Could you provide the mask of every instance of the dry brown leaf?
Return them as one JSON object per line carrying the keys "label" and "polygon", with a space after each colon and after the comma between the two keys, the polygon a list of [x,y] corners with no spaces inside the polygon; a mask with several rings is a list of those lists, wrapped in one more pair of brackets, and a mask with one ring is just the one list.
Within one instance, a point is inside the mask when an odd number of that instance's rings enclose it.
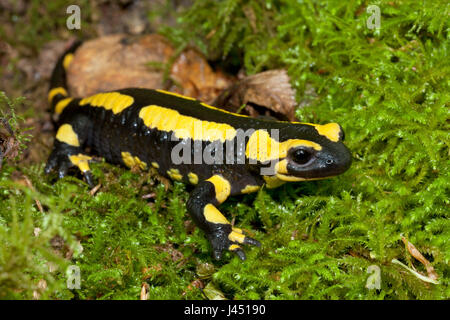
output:
{"label": "dry brown leaf", "polygon": [[163,89],[163,72],[159,70],[153,70],[147,65],[151,63],[167,63],[174,51],[167,41],[160,35],[154,34],[137,37],[132,37],[118,34],[94,39],[82,44],[75,53],[72,61],[68,69],[68,86],[72,95],[81,97],[91,95],[103,91],[107,91],[130,87],[137,87],[159,89]]}
{"label": "dry brown leaf", "polygon": [[232,112],[237,112],[242,105],[246,105],[242,112],[253,117],[264,116],[270,116],[282,120],[297,121],[295,114],[297,103],[295,99],[295,92],[290,83],[290,79],[285,70],[270,70],[247,77],[234,84],[223,92],[212,104],[216,106]]}
{"label": "dry brown leaf", "polygon": [[148,300],[149,296],[149,285],[147,283],[143,283],[141,288],[140,299],[141,300]]}
{"label": "dry brown leaf", "polygon": [[210,103],[216,98],[219,93],[232,84],[236,80],[232,77],[226,75],[220,71],[214,71],[204,56],[194,49],[185,49],[177,58],[173,64],[171,70],[171,78],[180,86],[176,87],[168,88],[172,91],[178,91],[183,94],[205,102]]}
{"label": "dry brown leaf", "polygon": [[[234,78],[226,75],[220,71],[214,71],[203,55],[193,49],[187,49],[179,54],[172,64],[169,77],[177,84],[170,86],[164,82],[164,72],[162,67],[174,58],[175,51],[163,36],[155,34],[139,36],[131,36],[118,34],[95,39],[84,42],[75,53],[71,64],[68,69],[68,85],[71,95],[79,97],[87,96],[103,91],[108,91],[131,87],[137,87],[153,89],[165,89],[196,98],[209,103],[224,89],[233,83]],[[156,64],[162,68],[150,67]]]}

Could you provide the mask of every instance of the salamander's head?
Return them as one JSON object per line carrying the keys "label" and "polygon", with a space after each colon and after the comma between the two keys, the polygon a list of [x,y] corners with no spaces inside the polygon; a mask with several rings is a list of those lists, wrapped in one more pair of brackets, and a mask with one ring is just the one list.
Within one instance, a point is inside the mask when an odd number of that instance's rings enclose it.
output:
{"label": "salamander's head", "polygon": [[286,130],[281,130],[279,142],[280,148],[280,153],[279,160],[275,165],[275,173],[277,178],[284,181],[299,181],[320,179],[335,176],[344,172],[350,167],[352,160],[351,154],[347,147],[343,144],[344,137],[344,133],[340,125],[336,123],[330,123],[325,125],[303,124],[295,124]]}

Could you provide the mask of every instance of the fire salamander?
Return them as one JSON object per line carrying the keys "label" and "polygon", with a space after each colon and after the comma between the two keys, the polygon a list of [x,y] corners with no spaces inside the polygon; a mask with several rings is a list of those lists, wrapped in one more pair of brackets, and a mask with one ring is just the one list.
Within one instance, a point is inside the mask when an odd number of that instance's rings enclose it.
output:
{"label": "fire salamander", "polygon": [[187,209],[195,223],[205,232],[212,246],[214,258],[220,259],[224,250],[235,252],[243,261],[245,257],[242,245],[261,246],[258,241],[244,234],[243,230],[233,226],[222,214],[218,208],[228,197],[257,191],[264,185],[269,188],[275,188],[286,182],[322,179],[340,174],[348,169],[352,161],[350,152],[343,143],[344,133],[339,124],[331,123],[322,125],[257,119],[222,110],[185,96],[161,90],[131,88],[97,94],[83,98],[73,98],[69,96],[66,87],[66,70],[79,44],[75,44],[60,58],[53,71],[48,99],[53,112],[58,119],[55,143],[45,168],[46,175],[55,169],[59,178],[64,177],[70,167],[78,167],[91,187],[94,183],[89,165],[93,155],[104,157],[106,161],[128,167],[138,167],[144,170],[153,167],[162,175],[174,180],[196,185],[187,202]]}

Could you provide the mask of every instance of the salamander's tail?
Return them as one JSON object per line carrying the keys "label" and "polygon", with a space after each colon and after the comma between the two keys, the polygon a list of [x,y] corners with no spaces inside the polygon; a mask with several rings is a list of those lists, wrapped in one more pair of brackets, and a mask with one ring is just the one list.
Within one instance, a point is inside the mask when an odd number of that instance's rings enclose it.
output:
{"label": "salamander's tail", "polygon": [[58,104],[63,104],[64,106],[63,100],[67,100],[69,95],[68,93],[66,79],[66,71],[73,57],[73,54],[82,43],[82,41],[77,40],[70,46],[58,60],[53,70],[50,83],[50,87],[48,95],[48,99],[52,114],[59,111],[55,110]]}

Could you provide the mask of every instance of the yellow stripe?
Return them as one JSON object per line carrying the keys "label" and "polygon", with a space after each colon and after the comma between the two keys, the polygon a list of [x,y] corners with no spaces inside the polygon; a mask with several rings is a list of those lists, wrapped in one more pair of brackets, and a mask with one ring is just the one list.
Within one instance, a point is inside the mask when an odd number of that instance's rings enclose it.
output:
{"label": "yellow stripe", "polygon": [[48,94],[48,102],[51,103],[55,95],[60,94],[62,94],[64,96],[68,96],[68,94],[65,88],[61,87],[57,87],[50,90]]}
{"label": "yellow stripe", "polygon": [[57,103],[55,107],[55,113],[60,115],[65,108],[73,99],[74,98],[65,98]]}
{"label": "yellow stripe", "polygon": [[155,90],[158,91],[158,92],[171,95],[185,99],[194,101],[197,99],[190,97],[186,96],[176,93],[167,91],[160,89]]}
{"label": "yellow stripe", "polygon": [[230,224],[229,222],[215,206],[211,204],[207,204],[204,208],[204,216],[207,221],[213,223],[218,224],[216,223],[225,224]]}
{"label": "yellow stripe", "polygon": [[89,104],[94,107],[101,107],[107,110],[111,110],[115,114],[119,113],[130,106],[134,103],[134,98],[130,96],[118,93],[119,92],[111,92],[109,93],[101,93],[85,98],[80,101],[80,105],[84,105]]}
{"label": "yellow stripe", "polygon": [[174,110],[155,105],[151,105],[142,108],[138,116],[143,120],[145,125],[150,128],[156,128],[159,130],[168,132],[173,131],[175,135],[178,139],[187,139],[213,141],[219,140],[222,142],[233,139],[236,135],[236,130],[229,124],[204,121],[189,116],[185,116]]}
{"label": "yellow stripe", "polygon": [[73,59],[74,55],[71,53],[70,53],[66,55],[65,56],[63,60],[63,66],[65,70],[67,70],[69,66]]}
{"label": "yellow stripe", "polygon": [[307,181],[318,180],[327,178],[329,177],[313,178],[305,178],[294,176],[289,174],[287,167],[288,163],[287,159],[284,159],[275,164],[276,179],[283,181],[295,182],[302,181]]}
{"label": "yellow stripe", "polygon": [[225,113],[230,114],[235,116],[244,117],[248,118],[250,116],[235,113],[222,109],[209,105],[205,103],[201,102],[201,105],[210,109],[219,111]]}
{"label": "yellow stripe", "polygon": [[[213,106],[207,104],[202,102],[200,102],[200,104],[207,108],[219,111],[225,113],[231,114],[237,116],[244,117],[248,117],[248,116],[230,112]],[[168,94],[181,98],[193,101],[198,101],[194,98],[186,96],[176,93],[163,90],[159,89],[155,90],[161,93]]]}
{"label": "yellow stripe", "polygon": [[248,185],[240,191],[242,192],[240,193],[250,193],[258,191],[260,188],[260,186],[254,185]]}
{"label": "yellow stripe", "polygon": [[207,181],[213,183],[215,190],[215,196],[218,202],[221,203],[225,201],[227,199],[231,192],[231,187],[230,182],[221,176],[219,175],[215,175],[205,181]]}
{"label": "yellow stripe", "polygon": [[67,124],[62,124],[64,125],[60,126],[57,132],[56,139],[59,141],[64,142],[72,146],[78,147],[80,146],[77,134],[74,131],[71,125]]}

